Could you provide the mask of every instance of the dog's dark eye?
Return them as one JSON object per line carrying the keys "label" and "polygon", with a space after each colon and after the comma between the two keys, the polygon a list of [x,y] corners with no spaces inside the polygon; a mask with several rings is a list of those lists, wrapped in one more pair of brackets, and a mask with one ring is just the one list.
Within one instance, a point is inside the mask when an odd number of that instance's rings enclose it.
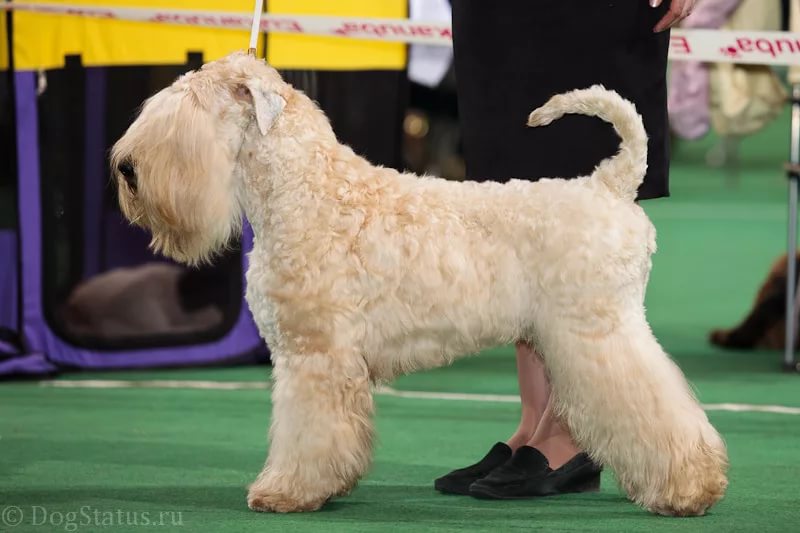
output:
{"label": "dog's dark eye", "polygon": [[131,161],[129,160],[123,160],[118,166],[118,170],[125,180],[131,190],[131,191],[135,192],[137,189],[137,181],[135,169]]}

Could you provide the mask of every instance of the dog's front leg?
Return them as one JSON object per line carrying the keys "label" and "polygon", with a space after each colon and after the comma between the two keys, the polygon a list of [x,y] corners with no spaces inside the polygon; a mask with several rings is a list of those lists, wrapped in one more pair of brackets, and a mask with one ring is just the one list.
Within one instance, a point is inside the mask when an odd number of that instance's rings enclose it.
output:
{"label": "dog's front leg", "polygon": [[366,362],[360,356],[340,354],[274,355],[272,400],[273,404],[269,453],[264,469],[249,489],[248,504],[252,510],[283,512],[312,511],[318,509],[331,497],[349,492],[369,466],[372,449],[372,398]]}

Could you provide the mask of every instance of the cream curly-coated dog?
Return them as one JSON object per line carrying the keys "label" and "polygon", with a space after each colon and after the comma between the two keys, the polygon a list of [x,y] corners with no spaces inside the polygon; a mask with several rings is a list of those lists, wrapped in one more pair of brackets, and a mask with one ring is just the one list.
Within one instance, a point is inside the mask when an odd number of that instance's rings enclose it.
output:
{"label": "cream curly-coated dog", "polygon": [[671,515],[700,515],[723,496],[726,485],[727,452],[680,371],[657,343],[646,321],[643,300],[655,244],[655,230],[633,198],[646,170],[646,134],[633,105],[599,86],[557,96],[530,115],[529,126],[543,126],[567,113],[594,115],[612,123],[622,139],[619,155],[600,163],[593,175],[573,180],[513,181],[509,183],[457,183],[373,166],[337,140],[326,117],[309,98],[289,85],[263,61],[238,52],[186,75],[145,102],[141,114],[113,149],[112,164],[118,180],[120,204],[129,220],[153,231],[152,248],[189,264],[207,260],[239,232],[244,214],[256,231],[247,278],[247,300],[274,360],[269,459],[249,491],[248,506],[261,511],[311,511],[352,489],[371,463],[373,384],[416,370],[441,366],[490,346],[527,339],[543,354],[558,411],[577,441],[597,461],[612,468],[629,497],[653,512]]}

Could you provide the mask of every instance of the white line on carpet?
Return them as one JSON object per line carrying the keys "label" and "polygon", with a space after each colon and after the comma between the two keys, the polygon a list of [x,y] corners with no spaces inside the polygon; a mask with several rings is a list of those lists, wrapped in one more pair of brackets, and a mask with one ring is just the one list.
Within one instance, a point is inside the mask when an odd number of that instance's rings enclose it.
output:
{"label": "white line on carpet", "polygon": [[104,389],[128,388],[173,389],[233,390],[266,390],[270,388],[268,383],[255,381],[251,382],[216,381],[188,380],[42,380],[38,384],[45,387],[68,388]]}
{"label": "white line on carpet", "polygon": [[[251,382],[187,380],[141,380],[137,381],[119,380],[45,380],[39,382],[39,386],[61,388],[110,389],[119,388],[182,389],[219,390],[266,390],[270,388],[268,383],[255,381]],[[515,395],[460,393],[398,390],[387,386],[382,386],[375,390],[378,395],[412,399],[454,401],[470,401],[500,403],[519,403],[519,397]],[[729,403],[703,404],[705,411],[754,412],[794,415],[800,415],[800,408],[787,406]]]}

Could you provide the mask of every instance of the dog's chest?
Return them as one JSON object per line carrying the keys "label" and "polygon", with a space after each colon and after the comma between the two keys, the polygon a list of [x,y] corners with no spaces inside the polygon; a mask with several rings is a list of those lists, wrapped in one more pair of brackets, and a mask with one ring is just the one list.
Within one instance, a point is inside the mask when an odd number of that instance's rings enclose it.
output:
{"label": "dog's chest", "polygon": [[255,251],[250,255],[250,265],[246,274],[246,280],[247,284],[245,298],[260,334],[270,348],[274,350],[278,347],[279,338],[278,327],[277,305],[268,296],[269,271],[258,263]]}

